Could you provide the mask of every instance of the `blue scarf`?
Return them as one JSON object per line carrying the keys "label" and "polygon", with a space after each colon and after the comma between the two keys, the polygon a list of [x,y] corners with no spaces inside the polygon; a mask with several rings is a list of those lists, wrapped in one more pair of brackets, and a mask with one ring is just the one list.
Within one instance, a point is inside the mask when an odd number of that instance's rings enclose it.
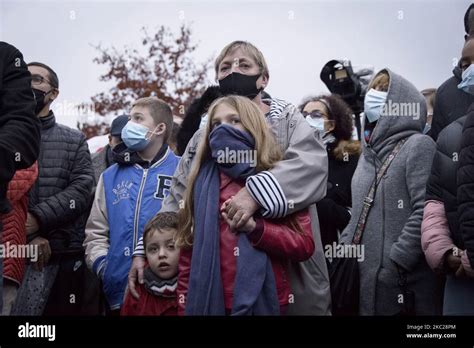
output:
{"label": "blue scarf", "polygon": [[[226,315],[222,281],[220,269],[220,236],[219,211],[220,181],[219,170],[223,171],[226,175],[234,179],[244,179],[256,173],[255,166],[250,163],[232,163],[228,160],[222,161],[222,154],[240,150],[255,151],[255,141],[250,134],[228,125],[222,125],[215,128],[210,134],[209,140],[211,151],[211,158],[203,164],[197,177],[194,188],[194,212],[193,247],[188,292],[185,311],[186,315]],[[265,252],[255,249],[250,243],[245,233],[240,233],[238,243],[239,252],[233,297],[232,315],[280,315],[280,309],[276,289],[276,285],[271,263]]]}

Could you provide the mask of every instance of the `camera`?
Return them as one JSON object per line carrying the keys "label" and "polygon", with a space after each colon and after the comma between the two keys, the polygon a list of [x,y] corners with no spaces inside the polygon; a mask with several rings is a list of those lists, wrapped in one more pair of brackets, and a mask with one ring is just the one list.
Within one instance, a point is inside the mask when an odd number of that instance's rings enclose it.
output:
{"label": "camera", "polygon": [[364,110],[364,99],[368,84],[373,74],[374,68],[368,68],[362,69],[357,72],[354,71],[350,60],[331,60],[323,66],[320,74],[320,78],[325,84],[331,93],[340,95],[345,102],[350,106],[355,115],[355,125],[357,129],[357,134],[360,140],[361,128],[360,115]]}

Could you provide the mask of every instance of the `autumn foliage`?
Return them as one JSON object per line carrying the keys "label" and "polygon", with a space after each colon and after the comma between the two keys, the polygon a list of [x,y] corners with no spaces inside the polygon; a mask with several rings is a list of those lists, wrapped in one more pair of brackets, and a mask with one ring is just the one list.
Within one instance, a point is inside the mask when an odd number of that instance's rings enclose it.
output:
{"label": "autumn foliage", "polygon": [[[208,83],[207,76],[211,63],[210,58],[201,63],[196,63],[192,55],[198,45],[192,43],[190,26],[182,25],[177,36],[169,28],[162,26],[153,34],[149,33],[146,28],[142,28],[141,48],[135,48],[124,47],[120,50],[114,47],[106,48],[99,45],[93,47],[100,53],[93,61],[98,64],[106,66],[106,72],[98,79],[105,82],[112,82],[113,86],[107,91],[99,93],[91,97],[91,102],[96,113],[103,116],[110,114],[115,115],[125,113],[130,110],[133,101],[141,97],[156,96],[165,101],[171,106],[174,115],[183,117],[186,109],[193,99],[201,94]],[[93,125],[83,123],[78,125],[83,132],[87,129],[88,137],[92,136],[91,127],[97,130],[96,135],[103,133],[103,124]]]}

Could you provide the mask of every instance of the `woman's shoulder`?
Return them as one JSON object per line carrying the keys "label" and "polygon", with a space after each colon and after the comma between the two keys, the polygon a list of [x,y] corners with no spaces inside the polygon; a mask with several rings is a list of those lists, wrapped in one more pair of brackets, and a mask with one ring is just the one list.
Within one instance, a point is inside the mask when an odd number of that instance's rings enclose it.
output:
{"label": "woman's shoulder", "polygon": [[405,147],[406,146],[412,151],[419,152],[417,151],[422,151],[431,150],[435,151],[436,147],[436,144],[433,139],[429,136],[421,133],[417,133],[409,137],[406,141]]}

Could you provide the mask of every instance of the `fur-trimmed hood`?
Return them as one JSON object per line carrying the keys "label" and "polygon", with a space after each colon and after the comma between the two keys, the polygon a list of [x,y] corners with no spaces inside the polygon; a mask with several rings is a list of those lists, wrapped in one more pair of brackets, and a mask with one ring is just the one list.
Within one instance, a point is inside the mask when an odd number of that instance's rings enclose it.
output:
{"label": "fur-trimmed hood", "polygon": [[361,145],[359,141],[355,140],[341,140],[336,144],[334,144],[334,146],[331,150],[332,155],[338,160],[340,161],[344,160],[344,157],[346,153],[350,156],[359,156],[361,153]]}

